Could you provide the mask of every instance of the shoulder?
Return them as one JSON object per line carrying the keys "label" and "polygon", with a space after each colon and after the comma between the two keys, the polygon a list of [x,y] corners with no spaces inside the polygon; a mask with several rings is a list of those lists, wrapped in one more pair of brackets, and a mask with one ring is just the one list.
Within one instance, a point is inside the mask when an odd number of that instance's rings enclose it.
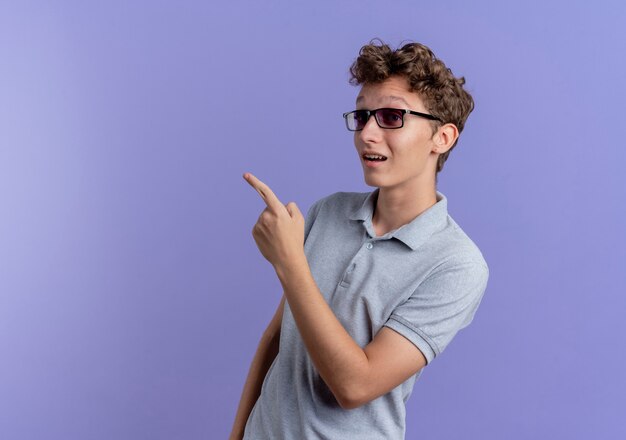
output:
{"label": "shoulder", "polygon": [[433,271],[449,270],[462,267],[475,272],[484,272],[488,277],[488,264],[481,250],[478,246],[458,224],[448,213],[443,228],[433,234],[428,244],[431,249],[437,256],[438,264]]}

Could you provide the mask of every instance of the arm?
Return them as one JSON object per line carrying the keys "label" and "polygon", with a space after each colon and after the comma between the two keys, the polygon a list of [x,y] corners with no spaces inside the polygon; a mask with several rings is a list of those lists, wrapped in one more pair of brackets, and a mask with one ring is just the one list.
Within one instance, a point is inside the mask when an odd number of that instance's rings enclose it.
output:
{"label": "arm", "polygon": [[260,394],[263,381],[272,363],[279,351],[280,331],[285,300],[284,294],[272,319],[262,337],[250,367],[249,372],[242,393],[232,430],[230,436],[230,440],[238,440],[242,438],[247,420]]}
{"label": "arm", "polygon": [[311,275],[306,257],[303,253],[301,257],[283,265],[276,265],[275,268],[291,310],[308,352],[316,368],[342,408],[352,409],[362,405],[388,392],[419,371],[426,363],[425,357],[417,347],[403,336],[391,329],[383,327],[365,348],[361,348],[346,331],[329,307]]}
{"label": "arm", "polygon": [[282,285],[296,324],[309,354],[320,375],[334,395],[340,406],[346,409],[355,408],[391,390],[414,374],[425,365],[426,361],[421,351],[407,339],[393,330],[384,328],[376,335],[372,342],[362,349],[345,330],[324,299],[312,276],[303,248],[305,236],[305,220],[295,203],[282,204],[268,186],[249,173],[245,173],[243,177],[253,186],[268,206],[261,214],[252,232],[261,253],[273,266]]}
{"label": "arm", "polygon": [[395,309],[390,319],[367,346],[361,349],[344,329],[326,303],[312,277],[305,255],[293,261],[280,264],[276,268],[296,323],[314,364],[342,407],[348,409],[354,408],[366,403],[396,387],[418,371],[429,361],[442,352],[459,330],[469,325],[485,291],[490,271],[485,263],[477,260],[466,260],[454,262],[439,270],[422,283],[410,298]]}

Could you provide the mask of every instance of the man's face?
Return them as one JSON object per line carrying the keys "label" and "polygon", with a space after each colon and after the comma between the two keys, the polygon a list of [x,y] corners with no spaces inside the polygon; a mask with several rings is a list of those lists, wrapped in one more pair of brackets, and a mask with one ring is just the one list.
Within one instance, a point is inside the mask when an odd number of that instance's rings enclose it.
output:
{"label": "man's face", "polygon": [[[434,152],[435,144],[429,120],[415,115],[404,114],[404,127],[396,129],[385,129],[378,126],[374,116],[370,117],[363,129],[354,133],[354,143],[363,168],[366,185],[378,187],[401,187],[414,188],[434,182],[435,170],[438,153]],[[429,113],[418,95],[410,91],[408,81],[403,77],[393,76],[381,83],[363,85],[356,101],[356,109],[372,110],[382,108],[397,108]],[[368,161],[362,156],[367,153],[382,155],[387,158],[383,161]]]}

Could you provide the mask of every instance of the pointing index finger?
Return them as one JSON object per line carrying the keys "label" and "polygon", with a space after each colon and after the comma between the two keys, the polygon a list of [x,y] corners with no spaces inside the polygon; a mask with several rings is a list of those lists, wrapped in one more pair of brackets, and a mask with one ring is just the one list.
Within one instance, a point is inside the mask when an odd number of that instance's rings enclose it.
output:
{"label": "pointing index finger", "polygon": [[268,207],[276,212],[281,209],[286,209],[282,203],[268,186],[250,173],[245,173],[243,176],[246,181],[254,188],[255,188],[260,195],[263,199]]}

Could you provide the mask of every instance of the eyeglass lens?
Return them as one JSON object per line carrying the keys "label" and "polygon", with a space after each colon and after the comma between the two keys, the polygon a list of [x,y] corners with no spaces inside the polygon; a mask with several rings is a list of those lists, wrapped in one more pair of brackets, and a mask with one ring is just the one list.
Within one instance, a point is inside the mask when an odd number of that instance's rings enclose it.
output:
{"label": "eyeglass lens", "polygon": [[379,109],[374,112],[366,110],[357,110],[349,114],[347,120],[349,130],[362,130],[365,126],[371,113],[373,113],[379,126],[383,128],[397,128],[402,126],[403,122],[403,113],[401,110],[393,109]]}

